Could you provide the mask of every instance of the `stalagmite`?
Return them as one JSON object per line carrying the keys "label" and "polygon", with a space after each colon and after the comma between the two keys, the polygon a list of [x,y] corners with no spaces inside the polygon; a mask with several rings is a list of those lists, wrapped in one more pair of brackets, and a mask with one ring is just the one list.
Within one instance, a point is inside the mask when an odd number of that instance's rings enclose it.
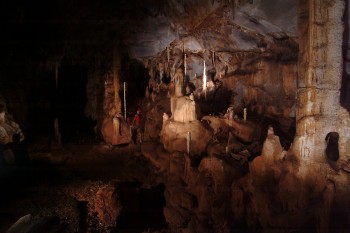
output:
{"label": "stalagmite", "polygon": [[[56,144],[59,148],[60,147],[62,146],[61,141],[61,135],[59,129],[59,122],[58,118],[55,118],[54,122],[55,138]],[[57,61],[55,64],[55,77],[56,91],[58,88],[58,80],[59,64]]]}
{"label": "stalagmite", "polygon": [[244,121],[246,121],[247,117],[247,109],[245,108],[244,107],[243,114]]}
{"label": "stalagmite", "polygon": [[190,147],[191,137],[191,132],[187,132],[187,138],[186,136],[187,142],[187,152],[189,155],[190,151]]}
{"label": "stalagmite", "polygon": [[230,126],[234,126],[233,125],[234,112],[233,107],[229,107],[227,111],[228,115],[229,123]]}

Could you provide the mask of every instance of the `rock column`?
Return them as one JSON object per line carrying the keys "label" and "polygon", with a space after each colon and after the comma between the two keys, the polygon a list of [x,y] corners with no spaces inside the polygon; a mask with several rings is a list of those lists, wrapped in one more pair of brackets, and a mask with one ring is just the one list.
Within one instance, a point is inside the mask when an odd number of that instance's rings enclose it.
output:
{"label": "rock column", "polygon": [[310,167],[316,168],[320,164],[324,164],[326,160],[325,153],[325,138],[327,134],[332,131],[338,131],[340,104],[340,93],[342,73],[342,38],[343,31],[342,18],[344,10],[344,1],[340,0],[298,0],[298,22],[299,44],[299,61],[298,84],[296,116],[297,124],[297,130],[293,148],[302,161],[302,165],[300,171],[300,176],[306,176]]}

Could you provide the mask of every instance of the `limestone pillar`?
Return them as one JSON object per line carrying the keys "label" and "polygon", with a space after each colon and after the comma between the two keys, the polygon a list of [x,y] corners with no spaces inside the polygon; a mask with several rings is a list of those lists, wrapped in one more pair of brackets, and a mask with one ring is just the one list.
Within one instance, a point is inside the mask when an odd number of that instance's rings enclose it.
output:
{"label": "limestone pillar", "polygon": [[296,136],[293,145],[293,150],[299,157],[304,165],[305,171],[301,168],[300,172],[306,174],[307,170],[310,166],[316,167],[320,164],[324,164],[326,160],[325,153],[326,144],[325,139],[328,132],[335,131],[339,131],[339,115],[341,111],[340,102],[340,93],[343,63],[342,58],[342,37],[343,31],[342,18],[344,10],[344,0],[298,0],[298,23],[299,45],[298,83],[296,117]]}

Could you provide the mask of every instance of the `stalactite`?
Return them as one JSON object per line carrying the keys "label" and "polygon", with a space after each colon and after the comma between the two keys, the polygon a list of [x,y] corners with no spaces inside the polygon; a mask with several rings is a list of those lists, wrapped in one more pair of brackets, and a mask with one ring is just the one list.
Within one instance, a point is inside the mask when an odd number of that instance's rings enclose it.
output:
{"label": "stalactite", "polygon": [[203,75],[203,89],[205,97],[206,100],[207,81],[206,72],[206,68],[205,61],[204,59]]}
{"label": "stalactite", "polygon": [[56,144],[59,148],[60,147],[62,146],[61,139],[61,135],[59,129],[59,122],[58,118],[55,118],[54,123],[55,138]]}

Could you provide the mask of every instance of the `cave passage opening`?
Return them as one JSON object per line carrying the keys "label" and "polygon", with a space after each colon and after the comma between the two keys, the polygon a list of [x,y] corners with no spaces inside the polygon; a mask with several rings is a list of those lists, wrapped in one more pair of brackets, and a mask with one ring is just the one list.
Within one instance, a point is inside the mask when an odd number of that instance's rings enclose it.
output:
{"label": "cave passage opening", "polygon": [[94,134],[93,127],[95,126],[96,122],[85,116],[85,108],[87,101],[87,94],[86,89],[88,68],[84,66],[76,66],[63,64],[60,68],[58,74],[55,103],[54,114],[54,118],[58,117],[59,123],[59,127],[63,143],[84,139],[86,137],[90,137]]}

